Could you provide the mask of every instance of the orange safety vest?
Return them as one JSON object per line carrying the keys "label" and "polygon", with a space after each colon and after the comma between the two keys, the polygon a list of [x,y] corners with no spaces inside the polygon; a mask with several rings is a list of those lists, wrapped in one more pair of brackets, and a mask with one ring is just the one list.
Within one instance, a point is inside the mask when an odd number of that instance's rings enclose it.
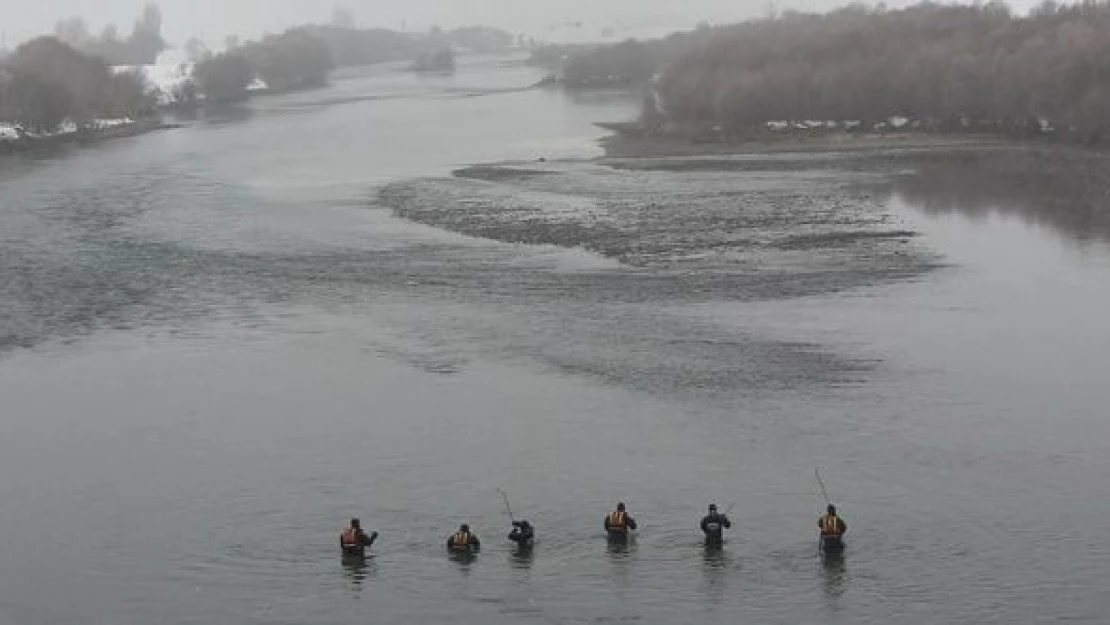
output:
{"label": "orange safety vest", "polygon": [[821,532],[824,535],[837,535],[841,534],[839,521],[838,517],[834,515],[826,515],[821,518],[819,523]]}
{"label": "orange safety vest", "polygon": [[470,534],[461,531],[456,533],[452,536],[451,541],[452,547],[462,548],[463,547],[469,547],[470,541]]}
{"label": "orange safety vest", "polygon": [[626,512],[620,511],[613,511],[607,516],[608,525],[611,530],[622,530],[626,529]]}
{"label": "orange safety vest", "polygon": [[356,546],[360,544],[358,538],[358,530],[349,527],[342,532],[341,537],[341,544],[349,546]]}

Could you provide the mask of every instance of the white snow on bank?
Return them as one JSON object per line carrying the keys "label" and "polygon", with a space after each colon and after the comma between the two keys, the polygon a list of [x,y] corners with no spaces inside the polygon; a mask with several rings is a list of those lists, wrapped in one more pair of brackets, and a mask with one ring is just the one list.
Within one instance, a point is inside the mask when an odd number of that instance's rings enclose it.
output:
{"label": "white snow on bank", "polygon": [[[168,50],[161,53],[154,64],[137,66],[115,66],[112,71],[119,73],[138,70],[147,82],[150,89],[155,95],[160,106],[172,105],[183,92],[185,86],[195,80],[196,63],[188,59],[180,50]],[[268,83],[256,77],[246,89],[253,92],[269,90]]]}
{"label": "white snow on bank", "polygon": [[70,119],[66,119],[59,125],[54,133],[48,133],[57,135],[72,134],[78,132],[79,128],[78,124],[74,121]]}
{"label": "white snow on bank", "polygon": [[0,122],[0,142],[10,142],[19,140],[20,136],[20,127],[16,125],[2,122]]}
{"label": "white snow on bank", "polygon": [[129,118],[119,118],[115,119],[93,119],[79,124],[75,121],[71,119],[64,120],[53,133],[45,133],[39,136],[48,136],[72,134],[82,131],[100,131],[130,125],[137,122]]}
{"label": "white snow on bank", "polygon": [[117,119],[94,119],[84,127],[96,130],[102,130],[130,125],[136,123],[135,121],[129,118],[121,118]]}
{"label": "white snow on bank", "polygon": [[150,88],[155,95],[159,104],[163,106],[173,104],[177,96],[185,85],[194,80],[195,70],[195,63],[187,59],[180,51],[168,50],[161,53],[154,64],[137,66],[113,66],[113,71],[120,73],[130,71],[139,71],[147,82]]}
{"label": "white snow on bank", "polygon": [[[798,130],[835,129],[842,127],[848,130],[862,127],[862,122],[855,120],[838,121],[834,120],[807,120],[803,122],[779,120],[766,121],[764,125],[769,132],[782,132],[793,129]],[[874,124],[874,129],[879,130],[892,127],[900,129],[910,125],[916,127],[920,125],[920,121],[914,121],[902,116],[894,116],[885,121]]]}
{"label": "white snow on bank", "polygon": [[15,142],[25,138],[38,139],[43,139],[56,136],[74,134],[82,130],[101,131],[136,124],[134,120],[126,118],[118,119],[96,119],[80,124],[70,119],[65,119],[53,132],[29,132],[18,124],[6,122],[0,122],[0,142]]}

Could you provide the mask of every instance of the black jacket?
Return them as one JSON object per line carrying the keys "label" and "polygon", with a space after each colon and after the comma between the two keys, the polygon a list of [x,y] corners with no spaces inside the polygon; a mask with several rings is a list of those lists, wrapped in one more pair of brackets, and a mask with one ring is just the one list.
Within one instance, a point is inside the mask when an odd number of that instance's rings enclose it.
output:
{"label": "black jacket", "polygon": [[722,514],[711,514],[706,516],[701,520],[700,527],[706,537],[706,541],[721,541],[723,537],[723,530],[731,527],[731,523],[727,516]]}
{"label": "black jacket", "polygon": [[519,546],[523,547],[532,546],[534,539],[534,529],[532,525],[526,521],[513,521],[513,529],[508,536],[509,540],[515,542]]}

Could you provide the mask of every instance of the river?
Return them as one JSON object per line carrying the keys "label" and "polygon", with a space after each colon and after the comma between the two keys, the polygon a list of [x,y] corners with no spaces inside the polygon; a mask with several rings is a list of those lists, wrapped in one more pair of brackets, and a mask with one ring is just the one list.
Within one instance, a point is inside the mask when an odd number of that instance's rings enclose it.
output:
{"label": "river", "polygon": [[[19,624],[268,623],[962,623],[1107,622],[1110,551],[1103,525],[1110,516],[1110,421],[1106,416],[1105,362],[1110,349],[1110,249],[1105,240],[1010,206],[1005,197],[947,193],[944,178],[905,185],[839,155],[776,157],[699,166],[597,161],[595,121],[628,118],[638,101],[623,94],[521,90],[539,76],[525,68],[478,58],[450,78],[421,78],[383,66],[340,75],[328,90],[258,100],[250,110],[43,160],[0,162],[0,555],[0,616]],[[813,476],[818,466],[850,527],[848,553],[842,562],[822,562],[812,537],[823,503]],[[337,558],[337,533],[352,515],[382,535],[366,567],[344,567]],[[600,520],[619,499],[627,502],[642,529],[630,550],[607,550]],[[734,528],[723,553],[705,553],[696,523],[712,501],[733,509]],[[503,539],[508,525],[498,488],[539,528],[532,557],[516,557]],[[462,521],[476,528],[486,547],[471,564],[446,559],[442,540]],[[451,172],[477,163],[501,163],[501,167]]]}

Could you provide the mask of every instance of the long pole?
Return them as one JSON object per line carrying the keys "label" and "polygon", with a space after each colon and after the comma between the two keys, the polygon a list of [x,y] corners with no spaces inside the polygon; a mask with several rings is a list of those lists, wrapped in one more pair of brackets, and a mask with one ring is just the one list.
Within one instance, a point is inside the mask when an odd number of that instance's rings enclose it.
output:
{"label": "long pole", "polygon": [[515,518],[513,515],[509,501],[507,497],[507,493],[503,490],[499,488],[498,491],[501,495],[505,504],[506,509],[511,521],[515,523]]}
{"label": "long pole", "polygon": [[819,469],[815,469],[815,475],[821,490],[823,496],[827,505],[831,505],[831,500],[829,496],[824,482],[820,474]]}

